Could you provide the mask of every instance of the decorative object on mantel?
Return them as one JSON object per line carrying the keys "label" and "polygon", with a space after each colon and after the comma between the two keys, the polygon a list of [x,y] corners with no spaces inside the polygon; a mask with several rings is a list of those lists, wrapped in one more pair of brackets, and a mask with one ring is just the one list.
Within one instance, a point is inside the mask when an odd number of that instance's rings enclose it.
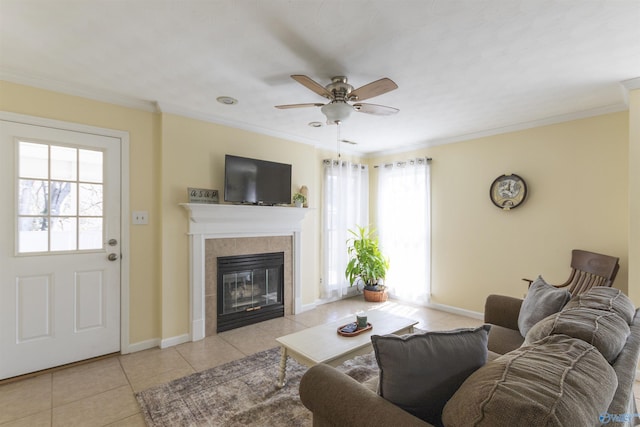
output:
{"label": "decorative object on mantel", "polygon": [[349,232],[352,236],[347,242],[348,246],[347,250],[350,259],[345,270],[345,276],[349,280],[351,287],[357,281],[361,281],[364,285],[364,297],[366,301],[373,302],[381,302],[386,301],[388,297],[385,285],[383,283],[389,264],[389,260],[380,252],[378,239],[374,234],[373,230],[369,230],[364,227],[357,226],[357,231],[349,230]]}
{"label": "decorative object on mantel", "polygon": [[308,202],[308,189],[306,185],[302,185],[299,191],[300,195],[301,193],[305,198],[305,200],[303,204],[303,207],[307,208],[309,207]]}
{"label": "decorative object on mantel", "polygon": [[296,192],[293,196],[293,201],[296,207],[303,207],[304,203],[306,202],[306,198],[302,193],[298,192]]}
{"label": "decorative object on mantel", "polygon": [[495,179],[491,185],[490,190],[490,198],[494,205],[504,210],[509,210],[517,207],[524,202],[527,194],[527,187],[525,181],[519,176],[515,174],[505,174]]}
{"label": "decorative object on mantel", "polygon": [[192,188],[188,187],[189,203],[196,203],[215,204],[219,203],[219,196],[218,190],[208,189]]}

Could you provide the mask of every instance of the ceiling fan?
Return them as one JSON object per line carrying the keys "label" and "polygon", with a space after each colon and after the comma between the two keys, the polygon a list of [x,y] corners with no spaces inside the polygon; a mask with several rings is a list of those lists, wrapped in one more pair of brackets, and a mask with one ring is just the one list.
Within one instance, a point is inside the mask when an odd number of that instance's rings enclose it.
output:
{"label": "ceiling fan", "polygon": [[348,83],[347,76],[334,76],[331,83],[325,86],[321,85],[305,75],[292,75],[291,77],[299,83],[321,96],[330,100],[328,104],[316,103],[292,104],[275,106],[275,108],[283,109],[313,107],[321,107],[321,111],[327,118],[327,124],[339,124],[348,118],[353,111],[382,116],[396,114],[400,109],[387,106],[359,102],[388,92],[398,88],[397,84],[388,78],[384,78],[374,81],[356,89]]}

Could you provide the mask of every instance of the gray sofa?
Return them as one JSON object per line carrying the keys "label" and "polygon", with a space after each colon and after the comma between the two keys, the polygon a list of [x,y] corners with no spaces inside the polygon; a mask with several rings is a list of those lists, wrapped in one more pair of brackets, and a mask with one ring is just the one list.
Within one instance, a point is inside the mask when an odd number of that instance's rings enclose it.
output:
{"label": "gray sofa", "polygon": [[[533,334],[545,335],[543,323],[563,326],[565,316],[574,316],[564,323],[563,335],[555,335],[534,343],[526,343],[518,328],[518,320],[523,300],[505,296],[490,295],[486,300],[485,313],[485,322],[492,325],[487,344],[489,352],[488,362],[468,378],[448,402],[443,414],[449,413],[453,415],[443,417],[445,425],[526,425],[532,421],[527,419],[528,405],[540,407],[540,402],[528,402],[528,396],[518,396],[516,404],[507,406],[496,397],[496,418],[492,421],[489,407],[482,416],[477,414],[478,407],[486,405],[485,395],[487,388],[482,386],[482,381],[496,369],[501,376],[501,366],[515,364],[526,353],[531,353],[534,359],[547,351],[550,358],[569,353],[564,350],[556,351],[558,343],[544,343],[545,340],[566,341],[574,349],[596,348],[583,340],[565,335],[575,325],[575,317],[590,310],[589,301],[573,303],[572,309],[563,309],[562,316],[540,322],[534,326]],[[302,378],[300,386],[300,396],[303,403],[313,414],[313,426],[427,426],[432,425],[403,410],[376,393],[376,382],[362,384],[328,365],[316,365],[308,370]],[[609,364],[605,359],[603,367],[599,348],[592,352],[599,360],[587,363],[585,371],[588,378],[581,382],[595,388],[587,391],[584,401],[571,402],[568,407],[569,418],[549,420],[548,425],[588,425],[627,426],[640,424],[640,418],[635,417],[636,412],[633,388],[640,351],[640,309],[632,308],[631,313],[627,315],[629,327],[620,350]],[[571,412],[579,413],[586,412],[594,404],[589,397],[599,398],[607,393],[607,386],[611,389],[606,401],[609,405],[607,411],[594,415],[592,410],[587,420],[593,419],[593,423],[585,424],[585,419],[571,418]],[[523,388],[525,395],[530,384],[535,388],[538,379],[534,378]],[[465,417],[476,417],[474,422],[467,422]],[[504,417],[504,412],[512,412],[511,417]],[[525,371],[529,369],[528,362],[524,362]],[[480,403],[474,407],[473,400]]]}

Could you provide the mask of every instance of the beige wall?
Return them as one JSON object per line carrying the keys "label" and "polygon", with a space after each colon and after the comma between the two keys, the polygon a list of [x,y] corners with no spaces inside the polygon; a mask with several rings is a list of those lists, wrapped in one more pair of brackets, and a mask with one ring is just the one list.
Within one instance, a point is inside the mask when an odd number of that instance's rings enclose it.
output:
{"label": "beige wall", "polygon": [[189,332],[187,213],[177,204],[187,202],[187,187],[223,189],[224,153],[237,154],[292,164],[292,186],[296,189],[303,185],[309,187],[310,209],[303,223],[302,242],[302,305],[313,303],[318,295],[319,271],[318,248],[320,163],[314,147],[218,125],[171,115],[147,112],[0,81],[0,110],[126,131],[130,134],[130,210],[149,210],[149,226],[131,226],[130,317],[130,340],[132,344],[181,336]]}
{"label": "beige wall", "polygon": [[629,201],[630,205],[629,212],[629,262],[630,266],[629,271],[629,296],[637,307],[640,306],[640,88],[629,92],[629,175],[628,179],[629,185]]}
{"label": "beige wall", "polygon": [[[563,282],[569,275],[570,249],[579,248],[620,256],[622,265],[614,286],[627,292],[628,282],[627,239],[628,233],[628,114],[624,112],[435,147],[408,153],[372,159],[373,164],[419,156],[432,156],[432,302],[482,312],[485,299],[490,292],[521,297],[527,290],[522,277],[534,278],[539,274],[552,283]],[[501,211],[489,200],[489,186],[496,177],[505,173],[515,173],[523,177],[528,185],[529,195],[525,204],[511,211]],[[376,170],[372,168],[372,188],[375,188]]]}
{"label": "beige wall", "polygon": [[[390,159],[403,159],[417,155],[432,156],[433,220],[433,302],[482,312],[484,299],[489,292],[521,296],[526,290],[520,277],[533,277],[541,272],[549,281],[561,281],[568,275],[569,250],[576,247],[620,255],[622,267],[615,285],[626,291],[628,284],[627,241],[631,239],[628,196],[631,191],[636,214],[639,209],[638,185],[629,186],[629,164],[638,171],[640,159],[629,159],[629,147],[638,155],[639,138],[637,126],[630,131],[627,111],[598,117],[420,150],[416,152],[370,159],[372,165]],[[151,223],[147,226],[131,226],[130,321],[131,343],[178,337],[189,332],[187,214],[178,204],[187,201],[186,187],[223,188],[223,155],[228,153],[293,164],[293,188],[308,185],[311,208],[303,224],[302,273],[302,304],[311,304],[317,299],[320,273],[321,160],[336,154],[285,140],[173,115],[146,112],[0,81],[0,110],[128,131],[130,136],[131,180],[129,192],[131,210],[149,210]],[[501,212],[488,199],[488,187],[497,175],[512,172],[524,176],[530,188],[530,197],[524,205],[510,212]],[[632,98],[632,114],[638,115],[640,100],[636,93]],[[372,190],[374,195],[376,172],[371,168]],[[636,262],[636,281],[639,274],[640,263]]]}
{"label": "beige wall", "polygon": [[158,212],[159,191],[158,180],[159,125],[157,115],[148,112],[127,108],[0,81],[0,110],[112,129],[127,131],[130,137],[130,206],[132,210],[148,210],[150,214],[149,226],[131,226],[130,245],[130,342],[135,343],[159,337],[161,333],[160,314],[160,300],[161,290],[158,284],[160,280],[159,258],[160,250],[160,224]]}
{"label": "beige wall", "polygon": [[162,229],[162,316],[163,338],[170,338],[188,332],[189,303],[188,268],[188,240],[186,235],[188,224],[188,213],[177,204],[187,202],[187,187],[207,188],[223,190],[224,182],[224,154],[232,154],[292,164],[292,181],[293,191],[303,185],[309,187],[310,209],[303,223],[302,238],[302,305],[312,303],[316,297],[319,279],[319,271],[317,258],[318,238],[318,220],[317,199],[320,191],[317,182],[319,163],[314,147],[267,136],[168,114],[162,114],[162,151],[161,169]]}

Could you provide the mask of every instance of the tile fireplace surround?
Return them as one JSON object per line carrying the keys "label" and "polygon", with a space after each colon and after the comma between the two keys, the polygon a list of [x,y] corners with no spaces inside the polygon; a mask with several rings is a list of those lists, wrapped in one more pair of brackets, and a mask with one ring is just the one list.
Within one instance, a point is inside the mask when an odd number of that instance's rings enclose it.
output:
{"label": "tile fireplace surround", "polygon": [[292,274],[293,270],[292,243],[292,236],[269,236],[265,237],[227,238],[205,239],[205,335],[208,336],[217,334],[217,293],[218,289],[217,258],[223,256],[253,255],[280,252],[284,252],[284,315],[293,315],[293,285]]}
{"label": "tile fireplace surround", "polygon": [[[190,333],[192,342],[202,339],[207,335],[215,334],[216,298],[215,282],[216,280],[217,256],[239,255],[266,252],[285,252],[285,314],[298,314],[301,310],[301,280],[300,267],[301,245],[301,224],[308,209],[276,206],[259,206],[216,204],[190,204],[181,204],[189,213],[190,267]],[[207,283],[207,278],[212,276],[214,280]]]}

